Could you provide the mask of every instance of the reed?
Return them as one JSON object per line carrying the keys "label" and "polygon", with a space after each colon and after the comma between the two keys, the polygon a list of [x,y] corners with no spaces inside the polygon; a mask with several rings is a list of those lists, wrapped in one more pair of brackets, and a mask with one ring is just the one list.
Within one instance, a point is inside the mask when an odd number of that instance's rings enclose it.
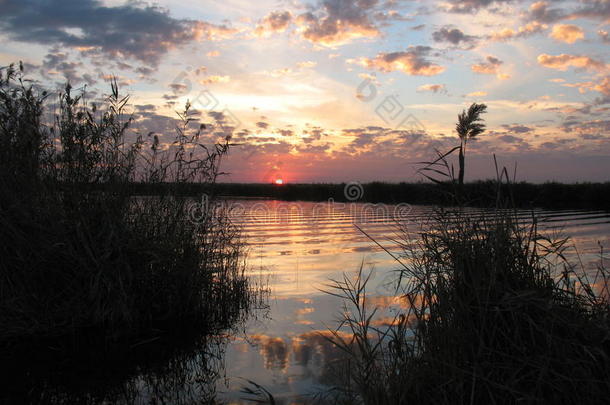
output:
{"label": "reed", "polygon": [[[329,285],[328,292],[344,299],[346,307],[331,341],[345,352],[350,372],[338,374],[344,378],[332,391],[334,402],[372,404],[432,403],[436,404],[525,403],[604,403],[610,393],[610,273],[603,266],[604,255],[601,250],[600,265],[594,271],[568,262],[565,253],[569,245],[569,238],[550,238],[539,231],[535,217],[528,225],[518,220],[509,195],[502,195],[498,192],[495,206],[486,213],[473,216],[466,208],[438,209],[434,217],[416,235],[406,232],[402,243],[403,255],[395,258],[400,265],[396,281],[396,294],[405,307],[388,328],[375,326],[375,312],[367,302],[367,278],[361,270],[354,280],[348,276]],[[509,183],[504,169],[498,177],[498,190],[501,182]],[[348,340],[340,331],[351,332]]]}
{"label": "reed", "polygon": [[[210,329],[248,307],[250,289],[245,275],[239,229],[232,225],[227,214],[215,201],[213,191],[222,158],[229,150],[229,139],[211,139],[204,124],[196,122],[188,104],[180,116],[181,123],[171,143],[164,146],[157,134],[143,135],[132,129],[133,119],[128,110],[128,96],[121,95],[115,81],[111,85],[110,94],[98,105],[87,102],[84,93],[75,94],[69,85],[61,92],[53,121],[45,120],[49,95],[26,79],[21,69],[12,66],[0,71],[0,268],[0,345],[4,347],[33,340],[56,339],[66,346],[86,344],[91,340],[109,343],[125,339],[136,340],[175,326],[205,327]],[[193,200],[179,196],[173,185],[154,195],[134,197],[133,184],[184,184],[197,181],[209,195],[208,204],[198,208],[199,215],[193,220]]]}

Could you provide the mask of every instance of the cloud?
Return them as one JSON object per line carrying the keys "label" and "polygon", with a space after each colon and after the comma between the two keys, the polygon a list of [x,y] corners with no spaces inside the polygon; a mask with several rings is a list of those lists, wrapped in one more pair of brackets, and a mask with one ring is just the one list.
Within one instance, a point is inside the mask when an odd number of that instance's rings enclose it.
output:
{"label": "cloud", "polygon": [[581,138],[589,140],[603,140],[608,139],[608,133],[610,133],[610,120],[605,119],[589,120],[580,120],[575,119],[564,122],[561,128],[567,133],[578,133]]}
{"label": "cloud", "polygon": [[489,6],[494,4],[509,3],[514,0],[449,0],[448,5],[449,6],[444,9],[449,12],[460,13],[469,13],[477,11],[480,9],[489,7]]}
{"label": "cloud", "polygon": [[569,87],[578,88],[579,92],[583,94],[589,91],[595,91],[601,93],[603,96],[595,100],[595,104],[604,104],[610,102],[610,76],[605,76],[600,79],[599,82],[592,81],[576,83],[568,83],[562,84],[562,86]]}
{"label": "cloud", "polygon": [[288,11],[274,11],[269,14],[259,21],[254,31],[254,35],[261,37],[266,37],[271,35],[275,33],[280,33],[285,31],[289,26],[292,20],[292,14]]}
{"label": "cloud", "polygon": [[2,5],[3,13],[0,24],[0,29],[13,40],[33,43],[65,46],[77,49],[89,56],[102,55],[117,59],[130,58],[152,65],[157,65],[161,57],[170,50],[195,40],[206,39],[210,40],[231,36],[236,31],[224,25],[216,25],[201,21],[172,18],[166,9],[137,2],[130,2],[125,5],[110,7],[97,0],[50,0],[46,1],[28,0],[5,0]]}
{"label": "cloud", "polygon": [[521,138],[510,135],[502,135],[504,136],[499,136],[498,139],[506,143],[519,143],[524,141]]}
{"label": "cloud", "polygon": [[215,83],[226,83],[230,81],[230,77],[225,75],[210,75],[199,81],[199,83],[200,83],[204,85]]}
{"label": "cloud", "polygon": [[608,66],[604,63],[586,56],[566,54],[555,55],[541,54],[536,58],[539,64],[548,68],[564,71],[571,67],[593,71],[604,71],[608,69]]}
{"label": "cloud", "polygon": [[270,71],[264,71],[263,73],[270,76],[275,78],[289,75],[294,72],[291,68],[287,67],[286,68],[282,68],[274,69]]}
{"label": "cloud", "polygon": [[518,124],[513,124],[511,125],[505,124],[501,126],[504,127],[507,131],[515,133],[519,133],[519,134],[532,132],[534,129],[530,127],[524,125]]}
{"label": "cloud", "polygon": [[610,34],[606,31],[602,30],[598,30],[598,35],[603,43],[610,43]]}
{"label": "cloud", "polygon": [[610,24],[610,1],[606,0],[582,0],[580,3],[580,7],[573,11],[569,17],[570,19],[581,18],[598,19]]}
{"label": "cloud", "polygon": [[471,70],[476,73],[481,74],[492,74],[497,75],[498,78],[503,80],[510,78],[510,76],[499,72],[499,68],[504,62],[493,56],[487,56],[485,61],[480,63],[471,65]]}
{"label": "cloud", "polygon": [[466,94],[466,97],[482,97],[487,96],[488,93],[484,91],[477,91],[473,92]]}
{"label": "cloud", "polygon": [[520,26],[516,31],[510,28],[499,31],[493,33],[488,37],[492,40],[497,41],[503,41],[518,38],[526,37],[542,31],[547,29],[548,26],[537,21],[533,21],[523,26]]}
{"label": "cloud", "polygon": [[180,83],[171,83],[167,86],[169,86],[175,95],[180,95],[186,93],[188,89],[188,86],[184,84]]}
{"label": "cloud", "polygon": [[606,0],[581,0],[578,7],[571,10],[556,8],[549,8],[549,2],[545,1],[538,1],[530,6],[528,18],[531,20],[535,20],[548,23],[555,22],[562,20],[572,20],[582,18],[594,19],[601,20],[606,22],[610,22],[610,1]]}
{"label": "cloud", "polygon": [[529,17],[530,19],[547,23],[553,22],[557,21],[566,17],[566,13],[560,9],[549,9],[549,3],[545,1],[539,1],[534,3],[530,6],[529,13]]}
{"label": "cloud", "polygon": [[434,41],[439,42],[448,42],[454,45],[459,45],[462,43],[473,46],[477,38],[474,36],[464,34],[461,30],[456,28],[452,28],[445,26],[440,29],[440,30],[433,32],[432,36]]}
{"label": "cloud", "polygon": [[374,59],[362,58],[356,61],[348,60],[348,62],[354,62],[371,69],[375,69],[384,72],[400,71],[408,75],[412,75],[431,76],[439,74],[443,72],[445,68],[426,59],[432,48],[425,46],[410,46],[407,51],[403,51],[388,53],[380,53]]}
{"label": "cloud", "polygon": [[317,64],[317,62],[311,61],[304,61],[302,62],[298,62],[296,66],[299,68],[312,68],[316,66]]}
{"label": "cloud", "polygon": [[553,26],[552,31],[550,35],[553,39],[570,44],[585,38],[584,31],[579,27],[575,25],[567,24],[558,24]]}
{"label": "cloud", "polygon": [[[45,56],[40,70],[43,76],[45,77],[61,75],[62,79],[65,79],[73,84],[83,81],[83,77],[79,76],[78,69],[82,67],[82,63],[69,61],[69,56],[65,53],[55,49]],[[95,79],[91,79],[91,84],[95,84]]]}
{"label": "cloud", "polygon": [[447,93],[446,86],[443,84],[424,84],[426,85],[419,86],[417,89],[418,92],[423,92],[427,91],[435,93]]}
{"label": "cloud", "polygon": [[299,26],[302,37],[314,43],[329,46],[337,46],[350,42],[354,39],[365,37],[376,37],[381,34],[371,18],[373,9],[377,4],[377,0],[325,0],[318,5],[318,9],[301,14],[297,17],[296,22]]}

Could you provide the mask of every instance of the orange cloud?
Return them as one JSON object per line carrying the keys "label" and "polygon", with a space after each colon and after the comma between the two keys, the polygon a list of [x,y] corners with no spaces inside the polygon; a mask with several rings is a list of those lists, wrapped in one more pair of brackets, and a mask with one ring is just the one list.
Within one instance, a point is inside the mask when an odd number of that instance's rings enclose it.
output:
{"label": "orange cloud", "polygon": [[556,40],[571,44],[577,41],[585,38],[584,31],[579,27],[575,25],[567,24],[559,24],[555,25],[554,24],[550,37]]}
{"label": "orange cloud", "polygon": [[228,76],[215,75],[211,75],[199,81],[201,84],[205,85],[215,83],[225,83],[230,81],[230,77]]}
{"label": "orange cloud", "polygon": [[287,29],[290,24],[292,20],[292,14],[288,11],[274,11],[269,14],[259,21],[255,29],[254,30],[254,34],[259,37],[266,37],[271,35],[275,33],[279,33],[283,32]]}
{"label": "orange cloud", "polygon": [[444,67],[429,61],[424,57],[429,53],[432,48],[425,46],[417,46],[415,47],[410,47],[406,52],[379,53],[374,59],[362,58],[356,61],[350,61],[357,63],[370,69],[376,69],[383,72],[399,71],[409,75],[432,76],[439,74],[445,71]]}
{"label": "orange cloud", "polygon": [[298,16],[296,20],[297,25],[299,25],[302,37],[314,43],[332,47],[345,44],[355,39],[365,37],[376,37],[381,34],[371,19],[371,9],[375,6],[375,2],[347,2],[339,0],[325,0],[321,5],[320,9],[304,13]]}
{"label": "orange cloud", "polygon": [[534,21],[520,27],[516,31],[512,29],[506,29],[492,33],[490,38],[495,41],[502,41],[528,36],[538,32],[540,32],[548,28],[547,24],[543,24],[536,21]]}
{"label": "orange cloud", "polygon": [[492,56],[487,56],[486,61],[476,64],[471,65],[471,70],[476,73],[481,74],[495,74],[499,79],[504,80],[510,78],[509,74],[500,73],[499,69],[503,62],[497,58]]}
{"label": "orange cloud", "polygon": [[578,89],[580,93],[585,93],[588,91],[596,91],[606,96],[610,97],[610,76],[606,76],[598,83],[592,81],[576,83],[568,83],[562,84],[562,86],[575,88],[579,88]]}
{"label": "orange cloud", "polygon": [[303,37],[312,42],[331,47],[345,44],[351,42],[352,40],[364,37],[375,37],[379,35],[379,31],[375,27],[371,26],[354,25],[347,23],[343,23],[339,21],[335,23],[330,27],[323,27],[306,18],[301,18],[296,21],[301,25],[305,27],[303,31]]}
{"label": "orange cloud", "polygon": [[297,67],[300,68],[312,68],[316,66],[317,64],[317,62],[311,61],[305,61],[297,63]]}
{"label": "orange cloud", "polygon": [[217,25],[200,21],[195,22],[192,30],[194,39],[201,40],[201,39],[212,40],[220,40],[230,38],[235,35],[239,31],[237,29],[231,28],[224,25]]}
{"label": "orange cloud", "polygon": [[607,70],[608,66],[604,63],[586,56],[565,54],[556,55],[542,54],[536,58],[539,64],[548,68],[564,71],[571,67],[601,72]]}
{"label": "orange cloud", "polygon": [[446,87],[444,84],[424,84],[426,85],[419,86],[417,89],[418,92],[422,92],[429,91],[435,93],[445,93],[447,92]]}

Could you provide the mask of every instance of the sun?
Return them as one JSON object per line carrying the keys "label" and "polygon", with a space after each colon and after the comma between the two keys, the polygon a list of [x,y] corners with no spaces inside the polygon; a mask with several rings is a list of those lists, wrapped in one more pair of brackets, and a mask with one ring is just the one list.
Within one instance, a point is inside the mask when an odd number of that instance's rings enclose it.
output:
{"label": "sun", "polygon": [[277,185],[281,185],[285,183],[284,182],[283,179],[279,178],[277,179],[273,182]]}

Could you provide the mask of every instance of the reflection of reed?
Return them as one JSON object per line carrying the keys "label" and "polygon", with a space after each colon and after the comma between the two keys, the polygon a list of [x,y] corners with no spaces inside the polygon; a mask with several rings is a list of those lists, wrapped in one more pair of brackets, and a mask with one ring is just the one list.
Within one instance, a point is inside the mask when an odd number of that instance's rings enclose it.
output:
{"label": "reflection of reed", "polygon": [[125,346],[106,351],[91,350],[88,346],[77,352],[67,353],[41,349],[35,352],[16,353],[4,363],[1,376],[4,388],[1,397],[3,403],[50,403],[59,404],[92,403],[170,403],[175,404],[206,403],[216,398],[216,383],[223,374],[224,366],[223,358],[228,338],[227,333],[217,328],[227,328],[240,316],[234,313],[225,320],[227,324],[219,324],[215,330],[201,330],[196,332],[188,328],[133,347]]}

